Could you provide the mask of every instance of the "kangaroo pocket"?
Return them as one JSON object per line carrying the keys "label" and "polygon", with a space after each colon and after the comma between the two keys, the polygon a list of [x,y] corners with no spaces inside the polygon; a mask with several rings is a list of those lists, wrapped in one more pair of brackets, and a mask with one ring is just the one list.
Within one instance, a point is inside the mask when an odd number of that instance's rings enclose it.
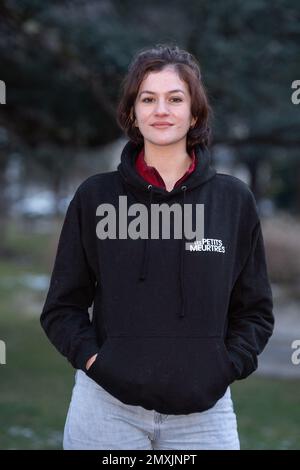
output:
{"label": "kangaroo pocket", "polygon": [[234,368],[222,338],[214,337],[149,337],[109,336],[103,344],[95,361],[86,373],[90,377],[108,392],[125,404],[141,406],[149,410],[155,410],[160,413],[169,414],[186,414],[203,411],[213,406],[219,398],[223,396],[228,386],[235,378]]}

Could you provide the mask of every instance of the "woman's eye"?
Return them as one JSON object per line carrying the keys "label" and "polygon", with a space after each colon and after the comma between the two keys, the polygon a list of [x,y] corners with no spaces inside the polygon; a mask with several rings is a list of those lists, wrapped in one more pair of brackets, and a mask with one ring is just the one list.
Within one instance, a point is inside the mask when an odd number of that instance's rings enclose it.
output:
{"label": "woman's eye", "polygon": [[[178,97],[174,97],[170,99],[173,100],[177,100],[178,103],[178,101],[181,102],[182,100],[182,99]],[[141,101],[146,102],[146,100],[153,100],[153,98],[146,98]]]}

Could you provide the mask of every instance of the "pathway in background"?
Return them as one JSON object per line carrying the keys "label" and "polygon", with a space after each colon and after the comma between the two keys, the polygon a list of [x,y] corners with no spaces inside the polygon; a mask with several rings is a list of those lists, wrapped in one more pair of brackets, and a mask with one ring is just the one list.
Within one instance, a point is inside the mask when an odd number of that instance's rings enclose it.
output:
{"label": "pathway in background", "polygon": [[[259,357],[258,368],[255,374],[267,375],[277,377],[296,378],[300,379],[300,364],[296,365],[292,363],[291,356],[295,350],[291,346],[294,340],[300,340],[300,301],[291,300],[288,296],[284,289],[277,285],[272,285],[274,304],[275,326],[273,335],[265,349]],[[297,357],[300,359],[300,352]]]}

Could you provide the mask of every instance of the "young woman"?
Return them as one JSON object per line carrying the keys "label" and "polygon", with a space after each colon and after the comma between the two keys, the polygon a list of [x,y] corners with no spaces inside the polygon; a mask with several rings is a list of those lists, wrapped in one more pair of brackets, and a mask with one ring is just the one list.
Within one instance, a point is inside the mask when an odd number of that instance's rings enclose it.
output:
{"label": "young woman", "polygon": [[[67,211],[60,238],[49,290],[41,316],[41,324],[51,342],[69,361],[76,370],[75,382],[64,431],[63,449],[240,449],[237,423],[230,392],[230,384],[251,374],[257,367],[257,357],[264,348],[273,330],[272,295],[267,272],[261,227],[254,196],[246,184],[234,177],[219,173],[211,166],[209,148],[209,129],[210,109],[197,62],[191,54],[174,46],[158,45],[152,49],[139,52],[129,67],[118,108],[118,122],[129,138],[123,149],[117,170],[88,177],[77,189]],[[87,309],[93,304],[92,320]]]}

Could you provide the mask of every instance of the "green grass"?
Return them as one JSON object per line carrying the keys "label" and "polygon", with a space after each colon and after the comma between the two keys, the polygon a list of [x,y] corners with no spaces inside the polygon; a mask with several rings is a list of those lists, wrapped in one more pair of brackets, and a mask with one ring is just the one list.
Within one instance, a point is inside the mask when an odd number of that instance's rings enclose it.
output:
{"label": "green grass", "polygon": [[59,237],[63,222],[63,218],[55,218],[51,223],[51,229],[52,233],[38,233],[36,225],[34,233],[27,224],[22,224],[22,222],[10,220],[7,225],[4,231],[4,238],[0,242],[1,248],[5,248],[7,252],[11,254],[14,261],[10,260],[6,262],[2,260],[0,267],[0,277],[2,273],[1,268],[3,263],[3,268],[9,271],[21,268],[28,269],[37,273],[48,271],[52,267]]}
{"label": "green grass", "polygon": [[231,387],[233,400],[237,416],[241,445],[242,449],[295,449],[300,450],[300,384],[299,380],[284,380],[272,379],[253,375],[244,380],[235,382]]}
{"label": "green grass", "polygon": [[73,385],[74,370],[67,360],[58,353],[50,343],[40,325],[39,316],[46,293],[29,289],[20,282],[21,275],[43,273],[49,275],[57,241],[57,232],[52,235],[20,232],[13,223],[8,229],[9,237],[6,248],[14,257],[0,262],[0,339],[6,342],[6,365],[0,365],[1,392],[0,397],[0,449],[61,449],[63,428]]}
{"label": "green grass", "polygon": [[49,343],[37,319],[25,318],[12,314],[1,317],[0,324],[1,337],[6,343],[7,347],[6,351],[7,363],[0,366],[1,382],[0,415],[0,449],[44,449],[61,448],[62,433],[73,381],[73,368]]}
{"label": "green grass", "polygon": [[[20,275],[29,272],[49,273],[49,261],[55,253],[47,248],[50,244],[50,236],[20,235],[14,231],[10,240],[10,247],[16,249],[17,257],[13,260],[0,263],[0,339],[6,341],[7,365],[0,365],[0,449],[61,449],[64,424],[71,395],[74,377],[74,370],[67,360],[59,354],[50,343],[40,325],[37,312],[41,310],[45,294],[33,292],[16,282],[15,286],[1,285],[1,279],[12,276],[17,280]],[[242,449],[300,449],[300,381],[268,379],[252,375],[248,379],[234,383],[231,387],[238,425]],[[18,257],[24,253],[26,262],[20,263]],[[34,263],[30,264],[29,252],[32,254]]]}

